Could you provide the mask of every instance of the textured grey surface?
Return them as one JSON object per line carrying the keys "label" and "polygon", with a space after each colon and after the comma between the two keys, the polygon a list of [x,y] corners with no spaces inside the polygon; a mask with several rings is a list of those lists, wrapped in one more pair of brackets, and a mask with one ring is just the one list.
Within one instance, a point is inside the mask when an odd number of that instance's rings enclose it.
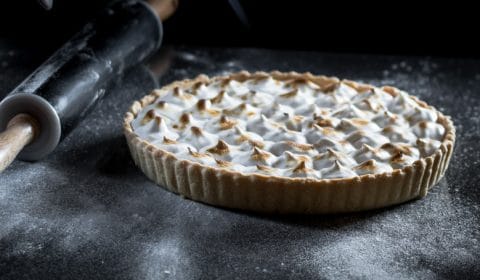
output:
{"label": "textured grey surface", "polygon": [[[0,277],[6,279],[35,278],[198,279],[212,279],[326,278],[330,279],[355,278],[383,279],[414,278],[424,279],[453,278],[473,279],[480,277],[480,189],[480,61],[352,55],[339,55],[310,52],[284,52],[248,49],[206,49],[181,47],[171,49],[152,60],[156,74],[149,73],[144,66],[131,71],[90,116],[66,138],[51,156],[37,163],[16,162],[0,176]],[[449,169],[440,183],[434,187],[426,198],[386,209],[354,214],[322,216],[284,216],[262,215],[218,208],[183,199],[153,184],[135,167],[129,155],[121,130],[122,116],[132,101],[141,97],[158,82],[162,84],[178,79],[190,78],[202,73],[212,75],[241,70],[259,70],[308,71],[368,82],[378,85],[393,84],[419,96],[453,118],[458,132],[458,140]],[[34,67],[35,56],[29,59],[31,47],[15,48],[8,44],[0,44],[0,91],[6,93]],[[166,73],[157,79],[159,71]]]}

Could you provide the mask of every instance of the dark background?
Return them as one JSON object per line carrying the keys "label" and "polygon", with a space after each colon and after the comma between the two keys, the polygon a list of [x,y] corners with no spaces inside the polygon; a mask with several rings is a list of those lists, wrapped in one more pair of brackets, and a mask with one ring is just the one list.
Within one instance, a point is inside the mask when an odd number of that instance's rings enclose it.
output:
{"label": "dark background", "polygon": [[[0,279],[247,279],[480,279],[480,151],[480,67],[477,41],[478,9],[471,7],[458,8],[449,3],[427,7],[389,1],[387,6],[372,10],[373,5],[338,2],[315,6],[305,1],[280,2],[242,1],[250,27],[243,25],[227,1],[181,0],[180,10],[165,25],[165,46],[150,61],[151,65],[166,63],[162,74],[141,65],[126,73],[94,111],[45,159],[34,163],[15,161],[0,177]],[[425,198],[385,209],[342,215],[320,216],[272,216],[218,208],[184,199],[154,184],[134,165],[122,134],[121,120],[128,107],[152,88],[201,74],[213,76],[240,70],[307,71],[381,85],[394,85],[418,96],[453,118],[457,131],[456,147],[447,173]],[[52,12],[43,11],[34,0],[0,0],[0,96],[9,92],[105,4],[105,0],[55,0]],[[387,57],[378,53],[396,54]]]}
{"label": "dark background", "polygon": [[[351,3],[344,1],[312,1],[298,0],[294,1],[216,0],[204,1],[180,0],[180,5],[176,14],[165,23],[165,33],[164,44],[208,46],[206,47],[249,47],[298,50],[311,50],[331,52],[361,53],[480,58],[480,45],[477,39],[480,20],[474,5],[460,4],[450,1],[432,4],[411,3],[404,1],[386,1],[382,4],[362,1]],[[17,0],[13,1],[2,1],[0,8],[0,36],[16,41],[33,42],[40,48],[55,49],[109,2],[108,0],[53,0],[53,10],[46,11],[34,0]],[[240,4],[245,15],[244,19],[234,12],[235,3]]]}

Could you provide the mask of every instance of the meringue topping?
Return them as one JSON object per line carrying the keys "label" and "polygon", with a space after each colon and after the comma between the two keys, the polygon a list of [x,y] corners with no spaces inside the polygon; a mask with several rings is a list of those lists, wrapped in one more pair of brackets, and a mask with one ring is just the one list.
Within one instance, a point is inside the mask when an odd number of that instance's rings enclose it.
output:
{"label": "meringue topping", "polygon": [[354,82],[309,75],[286,78],[276,78],[266,73],[257,73],[251,76],[247,74],[215,79],[202,76],[197,82],[153,91],[155,101],[141,110],[131,124],[135,133],[162,149],[175,154],[178,158],[190,160],[207,165],[247,173],[258,173],[277,176],[319,178],[343,178],[388,172],[411,164],[420,158],[429,156],[439,149],[445,133],[445,128],[439,121],[439,114],[434,108],[404,92],[391,87],[378,88]]}

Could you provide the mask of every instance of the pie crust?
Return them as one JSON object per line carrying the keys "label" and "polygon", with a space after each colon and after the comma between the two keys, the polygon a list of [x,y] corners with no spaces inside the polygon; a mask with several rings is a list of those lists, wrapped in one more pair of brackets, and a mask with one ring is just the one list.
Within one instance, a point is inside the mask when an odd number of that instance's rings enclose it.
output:
{"label": "pie crust", "polygon": [[[134,120],[145,107],[156,102],[162,93],[178,89],[189,89],[203,83],[208,84],[220,82],[236,81],[241,82],[253,79],[262,79],[268,76],[279,81],[301,81],[316,84],[323,92],[341,85],[346,85],[359,93],[370,90],[379,89],[372,86],[347,80],[340,80],[333,77],[317,76],[310,73],[282,72],[275,71],[270,73],[260,72],[251,73],[243,71],[232,75],[210,78],[202,74],[195,79],[174,82],[146,96],[139,101],[135,101],[126,114],[124,120],[124,131],[131,154],[135,163],[149,178],[170,191],[190,199],[218,206],[264,212],[287,213],[329,213],[350,212],[385,207],[425,196],[430,188],[442,178],[448,166],[455,142],[455,130],[451,119],[415,97],[409,96],[413,101],[422,106],[427,106],[438,115],[437,123],[443,126],[445,132],[438,148],[428,156],[420,158],[407,165],[388,172],[361,175],[352,177],[327,179],[307,177],[303,178],[269,175],[258,173],[249,173],[204,164],[182,158],[155,145],[137,134],[132,126]],[[378,88],[396,97],[401,91],[393,87],[386,86]]]}

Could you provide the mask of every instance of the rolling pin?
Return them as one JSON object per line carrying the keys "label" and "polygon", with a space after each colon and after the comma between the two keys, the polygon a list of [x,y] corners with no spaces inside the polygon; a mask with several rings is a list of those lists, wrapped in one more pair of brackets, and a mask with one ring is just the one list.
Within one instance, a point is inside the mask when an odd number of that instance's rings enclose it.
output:
{"label": "rolling pin", "polygon": [[158,49],[161,43],[163,33],[161,21],[169,17],[175,10],[178,4],[177,0],[165,0],[129,1],[117,1],[107,7],[105,11],[95,20],[85,25],[83,29],[67,42],[0,102],[0,138],[0,173],[16,158],[29,161],[39,160],[53,151],[58,144],[93,107],[95,103],[105,95],[108,84],[114,77],[119,75],[126,69],[139,63]]}

